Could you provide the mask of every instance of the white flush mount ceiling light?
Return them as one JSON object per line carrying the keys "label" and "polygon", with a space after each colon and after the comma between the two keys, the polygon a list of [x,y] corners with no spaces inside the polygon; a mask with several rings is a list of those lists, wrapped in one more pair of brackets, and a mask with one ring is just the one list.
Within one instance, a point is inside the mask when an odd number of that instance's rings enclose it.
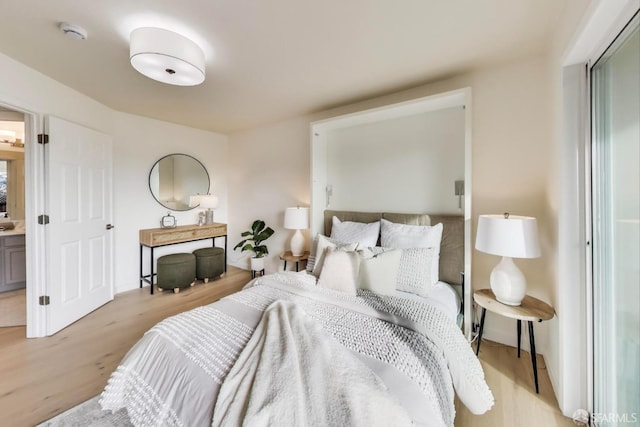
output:
{"label": "white flush mount ceiling light", "polygon": [[133,67],[139,72],[147,77],[164,83],[181,86],[193,86],[202,83],[205,78],[205,62],[203,50],[195,43],[182,35],[168,30],[151,27],[144,27],[133,30],[130,35],[130,60]]}
{"label": "white flush mount ceiling light", "polygon": [[87,40],[87,31],[83,28],[77,25],[65,22],[61,22],[59,26],[60,30],[67,36],[74,39],[79,40]]}

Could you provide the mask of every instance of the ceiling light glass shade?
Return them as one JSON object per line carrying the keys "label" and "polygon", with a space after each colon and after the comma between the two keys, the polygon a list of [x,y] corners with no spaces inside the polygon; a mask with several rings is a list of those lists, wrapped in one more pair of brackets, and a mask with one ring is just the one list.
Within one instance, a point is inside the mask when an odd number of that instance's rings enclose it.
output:
{"label": "ceiling light glass shade", "polygon": [[205,60],[203,51],[198,45],[189,39],[172,31],[150,27],[145,27],[132,30],[130,37],[130,60],[133,67],[142,74],[154,80],[169,84],[181,86],[190,86],[197,85],[203,82],[205,78]]}

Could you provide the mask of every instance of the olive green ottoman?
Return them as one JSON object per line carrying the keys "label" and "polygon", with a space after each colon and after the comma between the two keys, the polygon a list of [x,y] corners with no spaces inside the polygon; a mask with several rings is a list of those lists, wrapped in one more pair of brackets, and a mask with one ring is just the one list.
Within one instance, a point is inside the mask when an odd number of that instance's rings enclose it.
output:
{"label": "olive green ottoman", "polygon": [[195,255],[196,263],[196,278],[203,280],[205,284],[208,283],[209,279],[217,278],[224,273],[224,249],[217,247],[209,247],[195,250],[193,253]]}
{"label": "olive green ottoman", "polygon": [[194,255],[190,253],[178,253],[161,256],[157,259],[157,285],[160,290],[169,289],[173,289],[174,293],[178,293],[182,287],[194,286],[196,274],[196,259]]}

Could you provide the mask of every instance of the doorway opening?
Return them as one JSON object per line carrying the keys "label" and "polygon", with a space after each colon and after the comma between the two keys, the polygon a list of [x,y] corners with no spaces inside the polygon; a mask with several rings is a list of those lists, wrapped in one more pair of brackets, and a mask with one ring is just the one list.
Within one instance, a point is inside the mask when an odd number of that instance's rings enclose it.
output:
{"label": "doorway opening", "polygon": [[0,107],[0,327],[23,326],[27,324],[26,305],[26,245],[25,206],[25,115],[20,112]]}

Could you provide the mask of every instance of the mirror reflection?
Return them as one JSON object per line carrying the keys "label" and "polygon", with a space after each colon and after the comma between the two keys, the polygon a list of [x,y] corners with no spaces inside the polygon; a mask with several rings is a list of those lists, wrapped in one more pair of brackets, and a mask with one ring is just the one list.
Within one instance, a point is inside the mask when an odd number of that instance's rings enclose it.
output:
{"label": "mirror reflection", "polygon": [[0,108],[0,218],[9,218],[13,220],[21,220],[25,218],[25,187],[24,172],[25,168],[24,157],[24,137],[25,133],[24,116],[20,113]]}
{"label": "mirror reflection", "polygon": [[183,154],[172,154],[164,157],[157,161],[151,170],[149,177],[149,185],[151,193],[160,204],[168,209],[178,211],[185,211],[195,208],[189,206],[189,197],[198,194],[208,194],[210,185],[209,174],[201,162],[191,156]]}

